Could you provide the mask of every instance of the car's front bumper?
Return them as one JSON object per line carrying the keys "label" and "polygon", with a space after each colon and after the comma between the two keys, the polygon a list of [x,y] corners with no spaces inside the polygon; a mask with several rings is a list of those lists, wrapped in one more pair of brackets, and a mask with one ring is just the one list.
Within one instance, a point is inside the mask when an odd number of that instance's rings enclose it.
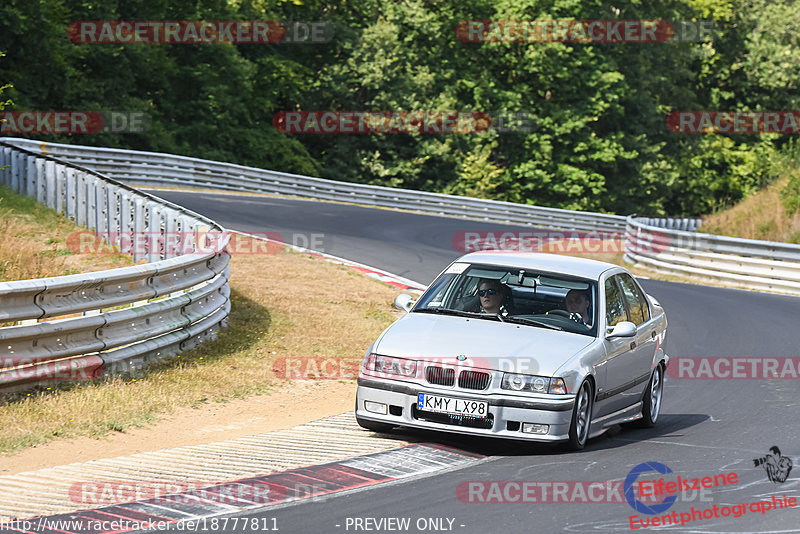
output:
{"label": "car's front bumper", "polygon": [[[359,377],[356,404],[356,415],[362,419],[394,425],[474,435],[546,442],[567,441],[575,396],[571,395],[556,399],[546,398],[533,398],[527,399],[498,394],[483,394],[457,390],[443,390],[431,386],[365,377]],[[422,419],[430,415],[416,409],[418,393],[426,393],[488,403],[492,421],[489,428],[485,428],[440,422]],[[392,409],[386,414],[373,413],[365,409],[365,400],[385,404]],[[522,432],[524,422],[550,426],[546,434]],[[488,427],[487,420],[476,423]]]}

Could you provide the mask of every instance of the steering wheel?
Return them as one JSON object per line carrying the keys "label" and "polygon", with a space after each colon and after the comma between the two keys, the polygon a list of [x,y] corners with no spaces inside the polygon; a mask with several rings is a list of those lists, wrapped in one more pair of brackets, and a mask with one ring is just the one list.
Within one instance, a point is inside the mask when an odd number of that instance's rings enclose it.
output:
{"label": "steering wheel", "polygon": [[582,317],[579,313],[573,312],[569,312],[564,310],[558,309],[547,311],[546,316],[551,314],[565,317],[579,323],[583,323]]}

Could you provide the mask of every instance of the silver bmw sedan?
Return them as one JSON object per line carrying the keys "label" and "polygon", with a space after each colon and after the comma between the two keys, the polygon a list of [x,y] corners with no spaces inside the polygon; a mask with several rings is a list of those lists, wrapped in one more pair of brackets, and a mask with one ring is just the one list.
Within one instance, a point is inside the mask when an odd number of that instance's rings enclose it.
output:
{"label": "silver bmw sedan", "polygon": [[535,253],[478,252],[464,255],[447,267],[415,302],[410,295],[399,295],[394,305],[408,312],[383,332],[367,350],[357,383],[356,418],[361,427],[382,433],[396,426],[515,439],[550,442],[567,441],[572,449],[582,449],[589,439],[620,423],[655,426],[661,406],[667,357],[663,348],[667,323],[664,310],[623,267],[571,256]]}

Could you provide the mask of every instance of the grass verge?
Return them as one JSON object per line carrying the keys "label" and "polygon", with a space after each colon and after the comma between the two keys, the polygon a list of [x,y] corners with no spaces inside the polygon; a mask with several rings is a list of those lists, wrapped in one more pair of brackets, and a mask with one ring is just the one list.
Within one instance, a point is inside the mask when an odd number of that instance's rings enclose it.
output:
{"label": "grass verge", "polygon": [[124,266],[132,263],[130,257],[122,254],[82,255],[73,253],[67,246],[67,238],[71,233],[81,231],[72,221],[30,198],[15,193],[8,187],[0,186],[0,277],[0,281],[8,281],[66,275],[109,269]]}
{"label": "grass verge", "polygon": [[788,215],[781,201],[780,194],[789,181],[788,177],[782,177],[763,190],[759,191],[727,210],[714,214],[705,217],[700,231],[707,233],[753,239],[765,240],[800,244],[800,212],[792,216]]}
{"label": "grass verge", "polygon": [[770,159],[770,172],[773,178],[772,183],[765,188],[748,197],[729,209],[704,217],[703,232],[744,238],[800,244],[800,143],[793,140],[785,144],[780,150],[773,153]]}

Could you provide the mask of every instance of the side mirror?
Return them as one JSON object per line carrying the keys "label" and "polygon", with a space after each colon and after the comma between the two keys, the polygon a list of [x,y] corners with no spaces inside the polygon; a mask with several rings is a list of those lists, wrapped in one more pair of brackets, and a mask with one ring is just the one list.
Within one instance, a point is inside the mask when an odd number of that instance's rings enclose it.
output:
{"label": "side mirror", "polygon": [[627,321],[622,321],[614,326],[611,330],[607,332],[606,338],[629,337],[634,337],[637,331],[636,326],[634,323]]}
{"label": "side mirror", "polygon": [[394,302],[395,307],[405,311],[405,312],[409,312],[414,304],[412,296],[407,294],[402,294],[397,296]]}

